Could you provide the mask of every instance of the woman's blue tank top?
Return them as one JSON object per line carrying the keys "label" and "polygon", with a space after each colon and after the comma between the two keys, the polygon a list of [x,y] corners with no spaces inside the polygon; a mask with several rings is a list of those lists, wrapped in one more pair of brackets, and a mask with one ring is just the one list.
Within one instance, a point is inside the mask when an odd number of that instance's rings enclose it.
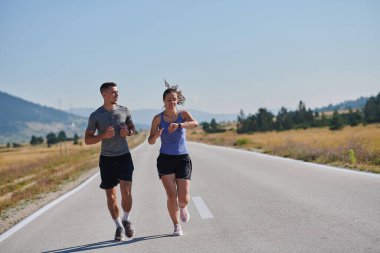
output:
{"label": "woman's blue tank top", "polygon": [[[175,132],[169,133],[168,130],[170,123],[169,123],[164,120],[164,116],[163,111],[160,116],[160,128],[164,128],[163,129],[161,136],[161,144],[160,153],[171,155],[177,155],[188,154],[187,146],[186,141],[186,129],[182,128],[179,128],[174,131]],[[183,123],[185,122],[182,116],[182,112],[180,112],[177,119],[174,123]]]}

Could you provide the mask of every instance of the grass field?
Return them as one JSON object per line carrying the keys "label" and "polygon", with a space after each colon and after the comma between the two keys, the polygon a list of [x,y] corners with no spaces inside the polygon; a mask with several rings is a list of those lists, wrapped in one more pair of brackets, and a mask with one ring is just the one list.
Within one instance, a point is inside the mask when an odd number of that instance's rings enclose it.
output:
{"label": "grass field", "polygon": [[351,127],[347,126],[342,130],[336,131],[331,131],[327,128],[319,128],[294,130],[279,132],[274,132],[247,134],[238,134],[233,130],[231,125],[226,127],[229,131],[223,133],[207,134],[200,128],[194,131],[188,131],[188,140],[197,141],[216,145],[227,146],[256,151],[301,160],[350,168],[358,170],[362,170],[380,173],[380,124],[370,124],[372,125]]}
{"label": "grass field", "polygon": [[[21,202],[29,202],[39,198],[46,193],[57,191],[66,183],[76,180],[82,174],[98,166],[98,159],[100,148],[100,144],[90,145],[73,145],[71,141],[54,145],[49,148],[44,145],[34,146],[26,145],[20,148],[0,148],[0,216],[3,220],[6,210],[15,206]],[[139,134],[128,138],[130,148],[133,148],[146,139],[146,133],[143,132]]]}

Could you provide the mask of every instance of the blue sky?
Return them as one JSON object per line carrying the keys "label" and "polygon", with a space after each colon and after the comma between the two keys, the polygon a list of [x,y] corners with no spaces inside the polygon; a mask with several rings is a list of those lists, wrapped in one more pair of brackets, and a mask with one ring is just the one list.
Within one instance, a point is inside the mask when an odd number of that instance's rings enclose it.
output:
{"label": "blue sky", "polygon": [[163,79],[180,86],[187,98],[186,107],[217,113],[238,113],[241,108],[247,113],[255,113],[260,106],[275,110],[282,106],[295,110],[299,100],[303,100],[307,107],[313,108],[365,96],[376,95],[380,90],[380,0],[325,0],[305,1],[301,0],[223,1],[200,0],[190,1],[147,1],[49,0],[0,0],[0,90],[36,103],[62,109],[85,107],[97,108],[103,103],[98,88],[104,81],[113,81],[119,84],[120,99],[119,103],[128,106],[131,110],[151,108],[158,109],[162,106]]}

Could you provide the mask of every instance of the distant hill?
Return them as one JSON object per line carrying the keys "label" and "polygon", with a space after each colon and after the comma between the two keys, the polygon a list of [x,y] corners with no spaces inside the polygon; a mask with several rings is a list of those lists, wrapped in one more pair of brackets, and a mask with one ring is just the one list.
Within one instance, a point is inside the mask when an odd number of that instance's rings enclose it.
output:
{"label": "distant hill", "polygon": [[351,108],[352,109],[363,109],[369,97],[361,97],[355,100],[351,100],[345,101],[341,103],[334,105],[331,104],[327,106],[319,108],[314,109],[314,111],[323,112],[329,112],[337,110],[338,111],[347,110]]}
{"label": "distant hill", "polygon": [[[154,115],[155,115],[161,112],[161,110],[149,109],[138,109],[136,110],[130,109],[131,111],[133,120],[137,127],[143,129],[149,129]],[[217,122],[226,121],[231,121],[236,120],[238,113],[234,114],[223,114],[211,113],[192,109],[188,109],[192,116],[200,122],[210,122],[214,118]],[[77,115],[87,117],[97,108],[72,108],[67,112]]]}
{"label": "distant hill", "polygon": [[83,133],[87,124],[87,119],[83,117],[75,115],[59,110],[33,103],[0,91],[0,143],[3,144],[9,142],[29,142],[32,135],[45,137],[48,133],[52,132],[57,133],[62,130],[65,131],[68,137],[73,136],[76,132],[80,137]]}

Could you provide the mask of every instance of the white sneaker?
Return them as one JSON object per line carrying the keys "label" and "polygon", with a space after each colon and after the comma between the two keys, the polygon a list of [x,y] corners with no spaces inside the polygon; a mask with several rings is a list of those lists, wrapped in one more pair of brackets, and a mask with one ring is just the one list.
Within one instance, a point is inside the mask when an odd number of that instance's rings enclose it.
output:
{"label": "white sneaker", "polygon": [[175,223],[174,228],[173,236],[182,236],[183,234],[182,228],[181,228],[180,224],[176,224]]}
{"label": "white sneaker", "polygon": [[187,209],[187,207],[183,208],[180,208],[180,217],[182,221],[182,222],[186,223],[189,222],[190,217],[189,213]]}

